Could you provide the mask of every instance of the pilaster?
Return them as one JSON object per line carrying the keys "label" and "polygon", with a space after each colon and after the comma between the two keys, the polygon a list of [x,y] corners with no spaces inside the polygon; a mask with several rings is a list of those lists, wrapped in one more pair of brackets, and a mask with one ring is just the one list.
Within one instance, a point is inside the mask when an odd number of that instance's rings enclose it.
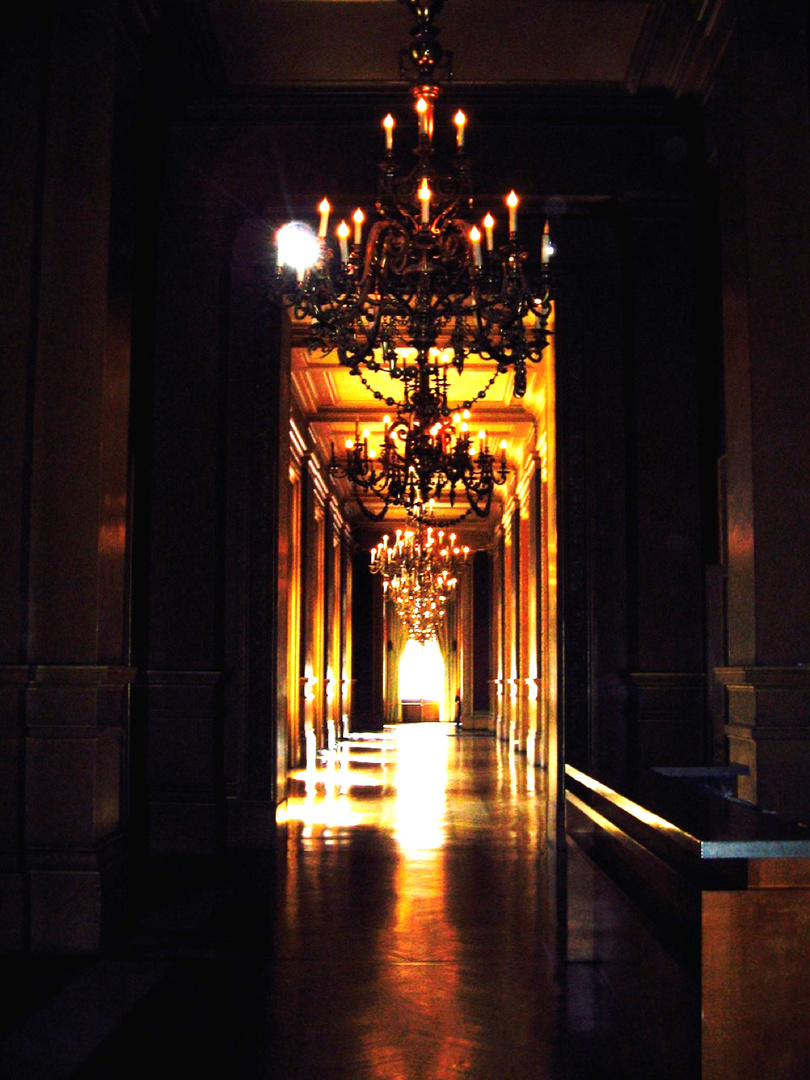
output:
{"label": "pilaster", "polygon": [[777,12],[763,4],[740,5],[732,44],[720,70],[708,114],[721,208],[725,433],[721,516],[727,635],[725,665],[714,670],[726,693],[726,732],[730,761],[749,766],[750,776],[740,782],[740,795],[770,809],[810,820],[810,794],[800,778],[810,765],[810,683],[806,666],[810,658],[810,576],[807,571],[807,538],[810,533],[810,441],[807,426],[807,403],[810,396],[810,257],[810,144],[808,118],[807,6],[782,4]]}
{"label": "pilaster", "polygon": [[92,952],[114,938],[123,921],[126,878],[124,836],[128,775],[127,739],[130,688],[136,672],[126,667],[86,665],[37,665],[30,669],[25,683],[25,741],[17,750],[25,756],[25,817],[23,826],[29,906],[30,948],[35,952]]}
{"label": "pilaster", "polygon": [[637,774],[643,774],[648,768],[656,766],[689,766],[700,760],[703,751],[704,735],[702,720],[705,706],[705,675],[701,672],[645,672],[630,672],[629,679],[635,722],[633,728],[635,743],[632,753]]}
{"label": "pilaster", "polygon": [[810,788],[806,780],[810,772],[810,669],[806,665],[771,667],[741,666],[716,668],[716,677],[725,689],[727,704],[727,722],[725,727],[731,762],[748,766],[749,774],[738,779],[738,796],[765,808],[810,823]]}
{"label": "pilaster", "polygon": [[2,231],[11,240],[8,263],[16,268],[5,291],[2,351],[5,361],[2,466],[8,500],[2,514],[3,568],[0,581],[0,722],[2,807],[0,831],[0,948],[12,951],[86,953],[113,942],[125,916],[130,712],[128,531],[130,518],[128,434],[130,363],[130,300],[122,284],[120,249],[111,244],[112,223],[127,229],[112,183],[116,137],[125,135],[125,122],[116,110],[125,97],[116,63],[121,57],[112,6],[77,2],[70,10],[56,4],[45,22],[24,17],[9,29],[14,108],[5,112],[13,189],[1,199]]}
{"label": "pilaster", "polygon": [[147,767],[149,806],[150,850],[153,855],[177,854],[195,856],[213,856],[218,852],[222,822],[221,789],[217,780],[216,765],[222,725],[221,673],[214,671],[154,670],[147,673],[149,748]]}
{"label": "pilaster", "polygon": [[27,667],[18,665],[3,665],[0,669],[0,952],[22,952],[27,945],[28,903],[28,886],[24,836],[25,810],[25,696],[29,675]]}

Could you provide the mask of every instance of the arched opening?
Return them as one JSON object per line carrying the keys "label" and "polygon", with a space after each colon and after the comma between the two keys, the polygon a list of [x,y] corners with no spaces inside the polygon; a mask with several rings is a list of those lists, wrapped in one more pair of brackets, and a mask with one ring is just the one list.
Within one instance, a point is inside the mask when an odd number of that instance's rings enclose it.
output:
{"label": "arched opening", "polygon": [[423,644],[410,637],[403,651],[399,666],[399,699],[403,706],[403,719],[406,719],[406,706],[419,703],[421,719],[448,719],[441,716],[441,709],[445,694],[445,664],[438,641],[434,638]]}

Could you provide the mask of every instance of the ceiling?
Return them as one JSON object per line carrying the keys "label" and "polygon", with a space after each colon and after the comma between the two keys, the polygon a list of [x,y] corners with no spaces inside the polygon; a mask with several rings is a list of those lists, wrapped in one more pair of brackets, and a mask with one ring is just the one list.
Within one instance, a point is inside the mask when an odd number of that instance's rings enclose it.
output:
{"label": "ceiling", "polygon": [[[437,18],[442,45],[452,51],[454,79],[463,84],[549,86],[612,87],[634,92],[643,88],[664,88],[676,94],[704,94],[730,31],[729,0],[448,0]],[[321,86],[365,86],[397,82],[397,58],[414,20],[398,0],[213,0],[206,6],[228,80],[236,87]]]}

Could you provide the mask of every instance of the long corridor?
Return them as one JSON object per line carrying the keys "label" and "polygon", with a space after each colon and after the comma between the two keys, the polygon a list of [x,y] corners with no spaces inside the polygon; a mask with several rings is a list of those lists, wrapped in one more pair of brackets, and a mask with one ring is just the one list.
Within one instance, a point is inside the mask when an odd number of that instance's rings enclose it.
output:
{"label": "long corridor", "polygon": [[[344,741],[311,769],[292,775],[282,831],[287,845],[276,860],[234,862],[229,880],[215,885],[177,882],[173,901],[144,917],[130,955],[83,967],[42,1005],[36,1036],[36,1013],[3,1043],[15,1080],[76,1076],[84,1080],[129,1076],[217,1075],[248,1080],[434,1080],[458,1076],[481,1080],[633,1080],[653,1074],[618,1021],[609,995],[592,965],[561,962],[556,869],[544,842],[542,774],[488,735],[455,732],[451,724],[409,724]],[[111,1018],[112,1004],[128,987],[132,1001]],[[58,1032],[69,1027],[73,1044],[58,1046]],[[74,1024],[59,1018],[59,1000]]]}

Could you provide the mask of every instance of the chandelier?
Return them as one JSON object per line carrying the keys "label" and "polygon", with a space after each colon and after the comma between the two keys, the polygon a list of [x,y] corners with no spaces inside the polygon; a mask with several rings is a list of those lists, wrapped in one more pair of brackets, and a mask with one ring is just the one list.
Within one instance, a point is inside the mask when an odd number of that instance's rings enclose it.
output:
{"label": "chandelier", "polygon": [[[307,349],[323,355],[333,352],[375,397],[396,411],[396,418],[387,425],[379,452],[368,446],[366,439],[352,440],[344,459],[332,455],[331,470],[350,479],[363,511],[378,520],[394,505],[412,512],[415,505],[463,491],[471,510],[484,517],[489,511],[494,486],[506,481],[505,457],[497,470],[492,453],[453,425],[447,395],[449,369],[461,373],[470,355],[494,362],[493,377],[461,411],[483,398],[497,375],[513,372],[513,395],[520,399],[527,390],[527,362],[539,362],[548,343],[551,306],[547,264],[553,251],[545,225],[537,280],[527,276],[528,253],[517,238],[518,197],[512,191],[507,198],[508,228],[506,239],[496,244],[496,220],[488,213],[479,226],[472,221],[473,198],[469,164],[465,152],[466,115],[455,113],[455,152],[446,170],[434,164],[434,115],[443,77],[450,76],[451,58],[440,46],[433,20],[444,0],[402,0],[417,18],[410,47],[400,53],[401,70],[410,78],[417,119],[416,164],[401,169],[394,157],[394,118],[384,117],[385,155],[379,166],[375,219],[363,238],[366,215],[359,207],[352,216],[352,228],[343,219],[336,230],[337,246],[329,239],[330,202],[322,200],[317,234],[299,221],[283,226],[277,234],[277,272],[271,295],[303,324]],[[397,398],[373,389],[363,373],[384,371],[402,387]],[[383,508],[371,511],[363,496],[381,498]]]}
{"label": "chandelier", "polygon": [[467,559],[470,548],[456,544],[456,535],[428,525],[423,516],[414,529],[397,529],[393,542],[389,543],[389,535],[384,536],[371,552],[370,572],[382,576],[384,595],[392,600],[400,617],[410,636],[423,643],[436,636],[441,622],[445,616],[446,604],[456,587],[458,567]]}
{"label": "chandelier", "polygon": [[[488,515],[495,485],[505,483],[507,477],[506,440],[501,440],[499,461],[490,448],[486,431],[482,429],[474,437],[470,429],[470,402],[463,403],[460,410],[451,412],[447,400],[447,357],[421,367],[421,381],[404,377],[403,398],[393,419],[387,413],[383,418],[383,439],[378,447],[370,446],[370,431],[356,427],[355,437],[346,440],[345,456],[339,461],[333,443],[330,464],[330,473],[347,477],[353,485],[358,503],[366,516],[380,520],[391,505],[403,507],[410,516],[419,518],[422,506],[439,502],[446,496],[451,508],[455,508],[457,489],[466,496],[467,507],[481,517]],[[373,496],[382,501],[376,511],[367,504],[367,498]]]}

